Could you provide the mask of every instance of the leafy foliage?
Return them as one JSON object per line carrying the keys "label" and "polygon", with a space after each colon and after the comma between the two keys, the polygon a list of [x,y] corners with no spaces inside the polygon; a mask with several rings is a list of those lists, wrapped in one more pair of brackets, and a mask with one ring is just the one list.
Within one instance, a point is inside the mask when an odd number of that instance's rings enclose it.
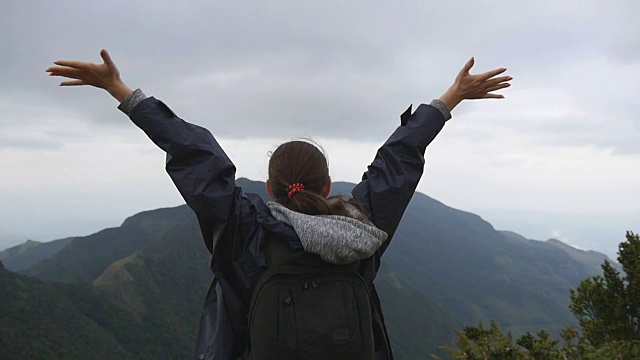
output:
{"label": "leafy foliage", "polygon": [[[482,323],[474,327],[466,327],[462,332],[456,331],[458,338],[456,343],[457,347],[443,347],[455,359],[478,360],[635,360],[640,359],[640,341],[612,341],[596,346],[577,340],[577,329],[568,327],[563,333],[564,346],[559,346],[560,341],[551,339],[549,334],[543,330],[535,335],[526,333],[514,342],[510,332],[505,335],[494,321],[489,328],[485,328]],[[435,359],[442,360],[437,356],[431,356]]]}
{"label": "leafy foliage", "polygon": [[640,236],[629,231],[626,235],[626,241],[619,244],[618,261],[622,266],[624,275],[611,266],[610,262],[606,262],[602,265],[603,275],[590,278],[583,281],[576,290],[571,290],[571,301],[570,310],[577,318],[582,328],[582,336],[586,342],[595,346],[615,341],[627,341],[640,340]]}
{"label": "leafy foliage", "polygon": [[[558,341],[550,339],[549,334],[544,331],[539,332],[536,336],[527,333],[514,342],[510,331],[505,335],[499,327],[496,322],[492,321],[489,328],[485,328],[481,322],[478,326],[465,327],[462,332],[456,331],[458,337],[457,344],[458,348],[444,347],[455,359],[480,360],[565,360],[562,351],[556,347]],[[432,356],[436,359],[440,359],[440,357]]]}

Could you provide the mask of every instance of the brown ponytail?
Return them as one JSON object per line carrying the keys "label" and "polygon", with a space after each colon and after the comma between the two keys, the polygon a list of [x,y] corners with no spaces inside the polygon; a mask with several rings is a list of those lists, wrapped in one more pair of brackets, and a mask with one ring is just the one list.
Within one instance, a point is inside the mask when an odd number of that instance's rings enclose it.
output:
{"label": "brown ponytail", "polygon": [[[305,141],[295,140],[281,144],[272,154],[269,163],[269,179],[273,200],[294,211],[312,215],[337,215],[350,216],[345,207],[346,202],[353,203],[339,196],[327,198],[322,196],[323,188],[330,180],[327,161],[323,152],[317,146]],[[362,207],[357,204],[352,203],[362,212]],[[302,184],[303,188],[299,186],[290,187],[297,184]],[[294,187],[296,191],[291,191]]]}

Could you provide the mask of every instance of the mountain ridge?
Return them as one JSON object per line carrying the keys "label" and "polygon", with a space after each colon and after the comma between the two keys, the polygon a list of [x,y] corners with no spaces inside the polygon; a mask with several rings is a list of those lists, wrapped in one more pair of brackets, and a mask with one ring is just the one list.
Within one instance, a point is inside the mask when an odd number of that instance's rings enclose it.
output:
{"label": "mountain ridge", "polygon": [[[496,320],[515,333],[545,329],[554,332],[574,320],[568,310],[568,289],[596,271],[579,249],[565,248],[561,244],[529,240],[512,232],[498,231],[478,215],[452,208],[424,194],[416,193],[383,259],[377,283],[391,339],[398,359],[424,358],[431,353],[439,353],[438,346],[451,344],[455,335],[452,329],[482,321]],[[62,281],[68,284],[49,284],[63,294],[77,286],[87,286],[102,296],[99,309],[95,310],[91,302],[97,302],[90,294],[60,297],[85,310],[95,322],[109,333],[120,332],[119,327],[125,326],[133,342],[118,334],[115,339],[125,352],[146,359],[166,353],[177,359],[189,355],[196,331],[201,305],[212,278],[209,268],[210,256],[203,243],[195,215],[186,205],[137,213],[125,219],[120,227],[107,229],[88,236],[77,237],[51,257],[34,265],[23,272],[48,281]],[[237,179],[246,192],[256,193],[268,200],[263,182]],[[334,182],[333,193],[349,194],[355,184]],[[113,313],[118,321],[109,321],[99,317],[100,312]],[[22,283],[29,279],[21,276]]]}

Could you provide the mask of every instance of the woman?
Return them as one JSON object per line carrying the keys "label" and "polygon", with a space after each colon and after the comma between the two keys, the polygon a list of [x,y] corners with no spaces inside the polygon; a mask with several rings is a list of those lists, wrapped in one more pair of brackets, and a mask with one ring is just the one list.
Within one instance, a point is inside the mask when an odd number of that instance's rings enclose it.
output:
{"label": "woman", "polygon": [[504,98],[493,91],[508,87],[511,77],[500,76],[506,69],[502,68],[476,75],[469,74],[475,59],[470,59],[457,76],[453,85],[439,98],[426,105],[420,105],[412,115],[410,109],[401,116],[401,124],[380,149],[361,181],[352,191],[353,199],[328,198],[331,186],[326,160],[321,151],[311,144],[297,141],[282,144],[270,158],[267,189],[274,201],[266,204],[256,195],[244,193],[235,183],[235,168],[208,130],[182,121],[166,105],[152,97],[148,98],[139,89],[133,91],[121,81],[119,71],[106,50],[101,50],[102,64],[73,61],[56,61],[54,66],[46,70],[50,75],[70,78],[60,86],[88,85],[104,89],[120,102],[119,108],[161,148],[167,153],[166,169],[187,203],[196,213],[205,243],[212,256],[211,267],[215,277],[205,301],[196,348],[195,359],[238,359],[245,355],[248,339],[247,317],[252,295],[258,280],[267,268],[266,237],[285,240],[290,252],[315,253],[325,261],[339,264],[359,261],[358,271],[369,288],[375,359],[393,359],[377,294],[373,282],[379,267],[380,259],[390,242],[423,172],[425,150],[451,116],[450,112],[464,99]]}

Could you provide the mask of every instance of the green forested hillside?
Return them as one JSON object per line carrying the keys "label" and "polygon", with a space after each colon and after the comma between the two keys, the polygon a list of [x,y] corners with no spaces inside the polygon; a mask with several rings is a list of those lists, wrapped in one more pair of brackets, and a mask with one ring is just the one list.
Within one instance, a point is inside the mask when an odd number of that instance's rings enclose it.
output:
{"label": "green forested hillside", "polygon": [[460,323],[442,306],[436,303],[430,295],[406,282],[403,278],[391,271],[387,266],[383,265],[376,281],[376,286],[380,296],[383,307],[386,323],[395,356],[398,359],[426,359],[425,354],[444,354],[438,347],[453,343],[455,337],[455,329],[460,327]]}
{"label": "green forested hillside", "polygon": [[[109,317],[114,321],[119,318],[127,318],[127,314],[109,305],[109,302],[88,284],[76,285],[53,284],[0,269],[0,344],[0,359],[86,359],[89,354],[91,359],[136,359],[134,355],[122,347],[108,327],[92,318],[92,316]],[[90,310],[75,301],[82,298],[81,303],[91,303]],[[122,324],[127,324],[126,319]]]}

